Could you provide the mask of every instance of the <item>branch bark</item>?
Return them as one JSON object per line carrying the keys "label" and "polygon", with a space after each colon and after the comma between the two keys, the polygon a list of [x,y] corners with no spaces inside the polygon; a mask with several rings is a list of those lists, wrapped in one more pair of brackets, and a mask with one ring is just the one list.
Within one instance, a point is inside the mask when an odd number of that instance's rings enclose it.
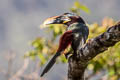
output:
{"label": "branch bark", "polygon": [[91,60],[99,54],[103,52],[109,48],[109,47],[113,46],[118,42],[120,41],[120,22],[117,23],[117,24],[109,28],[108,29],[107,31],[100,35],[94,38],[89,40],[85,45],[86,46],[84,46],[79,50],[77,51],[79,51],[78,54],[74,55],[73,55],[69,58],[68,63],[69,64],[68,67],[68,80],[84,80],[84,73],[89,61]]}

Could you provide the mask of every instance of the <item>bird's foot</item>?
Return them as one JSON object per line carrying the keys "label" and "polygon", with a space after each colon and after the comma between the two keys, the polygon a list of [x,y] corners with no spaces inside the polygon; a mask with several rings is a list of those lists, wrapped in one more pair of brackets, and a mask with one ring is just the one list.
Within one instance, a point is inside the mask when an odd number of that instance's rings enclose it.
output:
{"label": "bird's foot", "polygon": [[65,52],[65,58],[67,59],[72,55],[71,52],[67,52],[66,54]]}

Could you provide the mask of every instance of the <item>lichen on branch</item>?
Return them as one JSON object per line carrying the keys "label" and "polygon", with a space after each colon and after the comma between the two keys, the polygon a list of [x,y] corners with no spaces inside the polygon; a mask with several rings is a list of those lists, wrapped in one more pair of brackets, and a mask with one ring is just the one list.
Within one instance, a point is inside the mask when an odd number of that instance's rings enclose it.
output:
{"label": "lichen on branch", "polygon": [[80,49],[78,54],[74,55],[71,56],[68,61],[69,64],[68,69],[68,80],[84,80],[84,72],[87,66],[89,61],[91,60],[99,54],[105,51],[110,47],[115,45],[116,43],[120,41],[120,22],[117,23],[117,24],[107,29],[107,31],[100,35],[92,39],[88,40],[88,42]]}

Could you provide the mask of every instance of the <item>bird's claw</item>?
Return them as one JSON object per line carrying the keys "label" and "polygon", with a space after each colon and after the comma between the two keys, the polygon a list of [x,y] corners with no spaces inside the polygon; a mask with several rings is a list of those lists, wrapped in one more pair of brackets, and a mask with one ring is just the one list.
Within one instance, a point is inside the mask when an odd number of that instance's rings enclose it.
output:
{"label": "bird's claw", "polygon": [[65,52],[65,58],[67,59],[72,55],[71,52],[67,52],[66,54]]}

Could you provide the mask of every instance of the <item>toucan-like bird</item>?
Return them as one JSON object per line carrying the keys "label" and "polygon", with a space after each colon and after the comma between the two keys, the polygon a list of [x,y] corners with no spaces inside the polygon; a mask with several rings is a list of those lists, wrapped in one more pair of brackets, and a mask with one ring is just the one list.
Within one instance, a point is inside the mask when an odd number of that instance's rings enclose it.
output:
{"label": "toucan-like bird", "polygon": [[49,71],[56,61],[56,60],[69,45],[71,45],[72,48],[74,52],[74,54],[77,54],[78,51],[76,50],[78,50],[85,44],[88,37],[89,31],[88,27],[86,25],[84,20],[79,16],[75,14],[71,13],[65,13],[59,16],[56,16],[49,18],[46,20],[45,19],[44,25],[51,24],[64,24],[67,28],[66,32],[60,37],[59,46],[59,47],[56,53],[48,63],[43,71],[41,75],[41,77],[46,73]]}

